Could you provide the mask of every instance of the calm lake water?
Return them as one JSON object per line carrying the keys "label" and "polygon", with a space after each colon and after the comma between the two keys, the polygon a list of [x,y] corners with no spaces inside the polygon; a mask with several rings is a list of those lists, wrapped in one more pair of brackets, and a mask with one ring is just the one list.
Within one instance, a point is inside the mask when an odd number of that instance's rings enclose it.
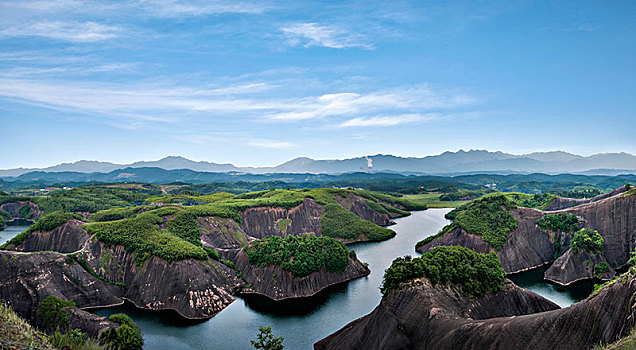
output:
{"label": "calm lake water", "polygon": [[[285,337],[284,344],[287,349],[312,349],[313,343],[336,331],[348,323],[371,312],[379,304],[381,297],[379,289],[384,271],[397,256],[418,255],[414,250],[415,242],[436,233],[449,222],[443,216],[451,209],[430,209],[425,211],[414,212],[411,216],[394,220],[398,223],[390,228],[397,232],[397,236],[385,242],[352,244],[349,248],[355,250],[359,259],[368,263],[372,272],[369,276],[327,289],[315,297],[285,302],[275,302],[263,297],[237,298],[235,302],[209,320],[201,322],[190,322],[184,320],[173,312],[157,312],[136,309],[131,304],[96,311],[99,315],[107,316],[114,313],[125,312],[140,326],[144,334],[145,349],[253,349],[249,340],[255,338],[260,325],[271,325],[274,335]],[[542,281],[544,268],[521,273],[510,278],[518,284],[548,298],[561,306],[567,306],[586,297],[591,290],[591,286],[557,287]],[[0,239],[17,234],[28,227],[11,226],[0,232]]]}
{"label": "calm lake water", "polygon": [[28,222],[20,222],[15,224],[9,223],[7,227],[3,230],[0,230],[0,245],[2,245],[30,227]]}

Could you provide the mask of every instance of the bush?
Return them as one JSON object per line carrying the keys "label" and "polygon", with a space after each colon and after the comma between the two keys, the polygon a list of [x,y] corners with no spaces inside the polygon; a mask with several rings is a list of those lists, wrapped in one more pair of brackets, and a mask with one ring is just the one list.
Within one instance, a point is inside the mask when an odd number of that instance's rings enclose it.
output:
{"label": "bush", "polygon": [[275,337],[272,332],[270,326],[265,327],[261,326],[259,328],[259,333],[257,336],[257,340],[250,340],[251,344],[257,349],[272,350],[283,350],[284,348],[283,341],[285,337]]}
{"label": "bush", "polygon": [[604,239],[596,230],[589,229],[587,228],[583,228],[575,234],[572,240],[571,239],[570,247],[575,254],[583,250],[584,250],[590,253],[601,253],[602,251]]}
{"label": "bush", "polygon": [[19,212],[20,218],[29,220],[33,218],[35,215],[35,213],[32,207],[28,205],[24,205],[19,208]]}
{"label": "bush", "polygon": [[602,262],[594,266],[594,276],[596,277],[600,277],[609,272],[609,266],[607,263],[603,262]]}
{"label": "bush", "polygon": [[571,234],[579,230],[578,218],[575,216],[577,215],[560,213],[558,214],[549,214],[540,219],[536,223],[541,229],[545,230],[560,231],[566,233]]}
{"label": "bush", "polygon": [[500,291],[504,283],[505,273],[495,253],[482,254],[466,248],[457,246],[451,247],[437,247],[418,258],[413,259],[409,256],[395,259],[392,264],[385,272],[381,292],[385,295],[398,287],[400,283],[416,278],[425,277],[429,279],[433,285],[440,284],[450,284],[458,287],[461,292],[468,296],[481,296],[489,292]]}
{"label": "bush", "polygon": [[119,328],[109,328],[103,331],[99,339],[106,342],[112,350],[141,350],[143,347],[143,337],[141,332],[137,326],[126,314],[121,313],[112,315],[108,318],[112,321],[120,324]]}
{"label": "bush", "polygon": [[70,324],[70,317],[72,313],[72,309],[76,306],[73,301],[66,301],[52,295],[48,295],[41,303],[37,311],[37,315],[41,322],[44,329],[50,333],[57,329],[65,332],[68,328]]}
{"label": "bush", "polygon": [[287,236],[283,238],[276,236],[265,238],[251,242],[244,250],[248,256],[250,264],[261,267],[274,266],[279,266],[284,270],[290,272],[296,277],[303,277],[320,270],[324,265],[329,272],[342,272],[348,264],[348,250],[345,245],[329,237],[321,237],[309,236],[303,237],[291,236]]}

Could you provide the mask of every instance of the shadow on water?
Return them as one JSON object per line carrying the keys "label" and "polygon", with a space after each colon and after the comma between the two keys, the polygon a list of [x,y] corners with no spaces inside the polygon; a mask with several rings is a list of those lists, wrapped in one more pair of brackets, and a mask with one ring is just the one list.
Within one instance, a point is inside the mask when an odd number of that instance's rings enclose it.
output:
{"label": "shadow on water", "polygon": [[120,313],[124,313],[128,315],[136,321],[138,320],[147,321],[151,320],[161,326],[176,327],[187,327],[203,323],[207,321],[207,319],[199,320],[191,320],[184,317],[174,310],[150,310],[138,308],[132,303],[126,300],[124,304],[116,306],[103,308],[96,308],[89,311],[99,314],[98,315],[107,317],[114,314]]}
{"label": "shadow on water", "polygon": [[315,295],[308,297],[276,301],[265,296],[254,294],[241,294],[240,297],[244,300],[246,305],[252,310],[257,312],[274,316],[303,316],[315,312],[325,305],[328,300],[339,294],[343,295],[347,293],[348,285],[347,281],[339,284],[326,288]]}

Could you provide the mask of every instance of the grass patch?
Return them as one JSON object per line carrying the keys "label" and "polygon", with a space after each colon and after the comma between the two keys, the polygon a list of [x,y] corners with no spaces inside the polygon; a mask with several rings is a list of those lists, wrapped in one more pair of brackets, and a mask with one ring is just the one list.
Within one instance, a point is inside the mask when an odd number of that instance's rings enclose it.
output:
{"label": "grass patch", "polygon": [[440,284],[450,284],[458,287],[462,294],[469,296],[481,296],[489,292],[496,292],[502,289],[505,273],[495,253],[481,254],[463,247],[454,246],[452,247],[437,247],[417,258],[412,258],[408,256],[395,259],[392,264],[385,272],[381,291],[384,296],[398,288],[399,284],[416,278],[425,277],[429,279],[433,285]]}
{"label": "grass patch", "polygon": [[4,301],[0,301],[0,349],[41,349],[50,350],[55,349],[48,341],[46,334],[35,329],[24,319],[17,315],[9,305]]}
{"label": "grass patch", "polygon": [[321,231],[323,235],[335,238],[350,239],[355,239],[362,235],[367,237],[372,240],[377,241],[385,240],[395,236],[395,232],[389,229],[381,227],[369,221],[362,219],[349,211],[340,205],[335,204],[328,204],[324,206],[325,214],[320,218],[321,227]]}
{"label": "grass patch", "polygon": [[342,272],[348,264],[349,253],[345,245],[329,237],[323,237],[307,236],[303,237],[287,236],[283,238],[275,236],[251,242],[244,250],[248,256],[250,264],[261,267],[274,266],[279,266],[284,270],[290,272],[296,277],[303,277],[320,270],[324,265],[329,272]]}

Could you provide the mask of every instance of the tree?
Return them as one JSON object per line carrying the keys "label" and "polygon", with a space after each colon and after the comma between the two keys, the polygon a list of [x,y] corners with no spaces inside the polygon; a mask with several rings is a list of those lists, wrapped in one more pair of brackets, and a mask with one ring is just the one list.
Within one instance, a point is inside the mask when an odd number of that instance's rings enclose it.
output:
{"label": "tree", "polygon": [[42,325],[48,332],[52,332],[56,329],[66,332],[70,325],[70,317],[75,304],[72,300],[70,301],[63,300],[55,296],[49,295],[42,302],[37,310],[37,314],[41,321]]}
{"label": "tree", "polygon": [[274,337],[271,330],[271,326],[259,326],[259,333],[257,336],[257,340],[251,340],[251,344],[257,349],[272,350],[280,350],[284,349],[283,340],[285,339],[282,337]]}

